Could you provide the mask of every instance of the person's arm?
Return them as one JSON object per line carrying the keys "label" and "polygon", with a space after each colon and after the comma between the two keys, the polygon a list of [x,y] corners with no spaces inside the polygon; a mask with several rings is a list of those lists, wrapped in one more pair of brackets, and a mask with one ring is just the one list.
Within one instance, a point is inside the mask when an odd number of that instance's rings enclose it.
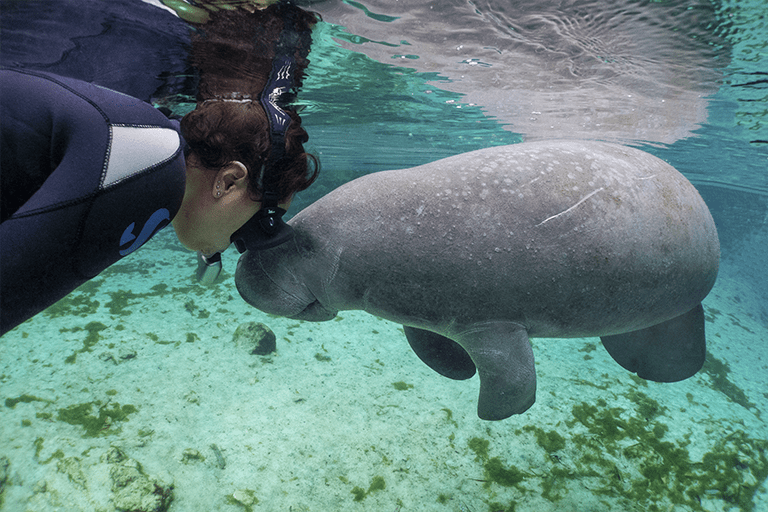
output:
{"label": "person's arm", "polygon": [[180,135],[167,118],[150,105],[134,98],[80,81],[37,72],[5,70],[0,72],[2,131],[1,161],[3,218],[0,224],[0,335],[41,311],[140,246],[171,220],[180,206],[184,191],[185,168]]}

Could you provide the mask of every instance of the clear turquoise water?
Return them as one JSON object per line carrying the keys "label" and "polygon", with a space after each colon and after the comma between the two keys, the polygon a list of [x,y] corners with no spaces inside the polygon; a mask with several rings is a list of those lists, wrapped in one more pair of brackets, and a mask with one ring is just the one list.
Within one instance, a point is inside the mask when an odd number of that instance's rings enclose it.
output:
{"label": "clear turquoise water", "polygon": [[[608,8],[592,2],[566,2],[562,8],[512,6],[503,2],[412,2],[407,9],[391,2],[320,2],[313,5],[326,19],[316,32],[309,78],[301,95],[304,122],[323,167],[321,180],[299,197],[292,208],[295,212],[340,184],[370,171],[410,167],[472,149],[577,133],[636,145],[671,163],[698,187],[717,223],[722,246],[721,274],[705,304],[709,355],[704,370],[683,383],[657,384],[632,379],[603,352],[597,340],[533,340],[540,386],[537,404],[526,414],[500,422],[481,422],[475,415],[477,381],[451,382],[433,373],[412,355],[398,327],[361,313],[343,314],[343,321],[311,324],[270,317],[248,308],[236,294],[232,277],[236,255],[225,253],[225,280],[206,289],[193,282],[194,256],[183,250],[170,230],[54,307],[3,337],[0,354],[0,455],[7,463],[3,511],[129,509],[128,493],[151,499],[155,484],[174,488],[170,511],[223,510],[417,510],[461,511],[768,510],[768,385],[768,9],[762,1],[730,2],[631,2]],[[278,335],[278,353],[270,357],[252,356],[232,339],[237,326],[248,321],[264,322]],[[22,49],[47,29],[32,22],[13,40]],[[115,35],[95,21],[90,40],[105,41]],[[137,14],[132,27],[152,32]],[[494,87],[481,86],[495,72]],[[658,29],[669,39],[653,40]]]}

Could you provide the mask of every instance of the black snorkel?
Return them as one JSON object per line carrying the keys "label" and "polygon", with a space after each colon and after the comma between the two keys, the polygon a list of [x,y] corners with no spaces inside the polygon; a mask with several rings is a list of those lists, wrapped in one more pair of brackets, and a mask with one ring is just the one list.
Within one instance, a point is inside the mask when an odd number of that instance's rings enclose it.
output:
{"label": "black snorkel", "polygon": [[[230,240],[241,254],[248,250],[262,250],[274,247],[293,239],[294,234],[292,228],[281,218],[287,211],[277,205],[282,198],[278,192],[279,177],[285,166],[285,139],[287,130],[291,123],[291,119],[285,108],[294,97],[294,73],[296,66],[292,45],[288,44],[291,37],[290,31],[284,28],[277,44],[269,78],[258,99],[267,116],[269,124],[270,148],[268,159],[262,170],[261,183],[262,195],[260,200],[261,208],[243,226],[233,233]],[[221,254],[206,255],[198,253],[197,279],[201,284],[210,285],[216,281],[222,270]]]}
{"label": "black snorkel", "polygon": [[291,122],[291,118],[284,108],[293,88],[293,73],[296,65],[292,50],[283,41],[286,32],[284,30],[276,49],[277,54],[273,60],[269,79],[258,99],[267,115],[270,131],[270,152],[261,177],[262,190],[261,209],[239,229],[232,235],[231,239],[240,254],[248,250],[261,250],[277,246],[293,238],[293,231],[282,218],[286,211],[278,206],[278,202],[281,198],[278,193],[277,182],[284,167],[286,132]]}

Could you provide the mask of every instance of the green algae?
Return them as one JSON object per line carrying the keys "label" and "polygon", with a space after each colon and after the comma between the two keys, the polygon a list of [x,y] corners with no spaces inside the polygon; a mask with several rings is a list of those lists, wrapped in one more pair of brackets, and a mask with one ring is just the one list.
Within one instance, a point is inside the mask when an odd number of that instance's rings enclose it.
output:
{"label": "green algae", "polygon": [[360,487],[356,486],[352,489],[351,493],[352,493],[354,497],[354,501],[358,502],[363,501],[367,494],[366,494],[365,490]]}
{"label": "green algae", "polygon": [[634,389],[630,389],[626,397],[635,404],[638,413],[647,421],[655,420],[659,416],[665,414],[669,411],[666,407],[662,406],[656,401],[652,399],[645,394]]}
{"label": "green algae", "polygon": [[[704,455],[701,463],[691,461],[687,448],[690,442],[685,435],[681,441],[663,441],[668,429],[666,425],[648,421],[647,415],[654,417],[662,414],[662,409],[656,407],[648,397],[638,397],[637,415],[628,415],[629,411],[617,407],[609,409],[601,399],[594,405],[584,403],[573,406],[574,420],[567,425],[572,428],[578,423],[587,428],[588,434],[575,434],[572,438],[573,444],[578,447],[579,455],[574,461],[577,475],[583,477],[597,477],[600,484],[593,492],[640,505],[650,512],[656,512],[666,509],[665,502],[687,506],[696,511],[702,511],[701,498],[719,499],[746,512],[753,511],[752,499],[761,482],[768,476],[768,441],[749,438],[744,432],[738,431],[717,442],[710,452]],[[633,464],[619,468],[616,462],[623,459]],[[736,465],[734,460],[748,460],[749,464]]]}
{"label": "green algae", "polygon": [[447,422],[452,424],[454,427],[458,427],[458,425],[457,421],[453,419],[453,413],[451,409],[447,408],[443,408],[442,411],[446,413],[446,420]]}
{"label": "green algae", "polygon": [[414,386],[412,384],[408,384],[402,381],[398,381],[393,383],[393,386],[396,390],[401,391],[405,391],[411,389],[413,389]]}
{"label": "green algae", "polygon": [[716,358],[712,353],[708,351],[706,357],[702,370],[706,374],[710,377],[712,384],[712,388],[724,394],[732,401],[748,409],[756,406],[750,401],[741,389],[728,379],[728,374],[731,372],[729,364]]}
{"label": "green algae", "polygon": [[492,482],[507,487],[515,487],[524,481],[528,474],[521,471],[516,467],[511,465],[507,466],[499,457],[489,457],[488,451],[490,443],[487,439],[483,439],[475,437],[468,441],[468,446],[476,455],[475,461],[482,462],[485,476],[484,481],[484,487],[489,488]]}
{"label": "green algae", "polygon": [[[532,474],[522,471],[500,457],[490,457],[491,441],[476,436],[466,443],[484,469],[484,486],[494,496],[491,486],[513,487],[519,492],[533,492],[554,503],[564,498],[576,483],[589,488],[594,495],[612,499],[625,509],[639,509],[656,512],[684,506],[695,512],[705,512],[706,500],[722,500],[728,508],[736,508],[743,512],[754,512],[754,495],[768,477],[768,440],[750,438],[743,430],[732,431],[716,441],[699,461],[692,460],[688,450],[691,434],[685,434],[675,439],[669,439],[669,426],[662,421],[668,410],[643,393],[633,389],[625,397],[631,402],[631,407],[610,407],[605,400],[573,405],[572,420],[566,422],[567,432],[543,429],[533,426],[525,426],[515,431],[516,436],[533,435],[545,455]],[[506,506],[498,503],[489,503],[489,510],[515,510],[515,501]],[[540,490],[532,488],[538,482]]]}
{"label": "green algae", "polygon": [[5,406],[13,409],[19,403],[28,403],[37,402],[52,403],[52,401],[27,394],[23,394],[15,398],[6,398],[5,402]]}
{"label": "green algae", "polygon": [[96,312],[100,305],[98,301],[91,299],[89,295],[73,293],[63,298],[46,309],[43,314],[51,318],[80,316],[78,317],[86,317]]}
{"label": "green algae", "polygon": [[100,332],[108,328],[109,327],[100,322],[90,322],[83,327],[77,327],[69,329],[61,329],[61,332],[72,332],[87,331],[88,333],[83,341],[83,347],[64,359],[66,364],[74,364],[79,353],[91,352],[93,348],[101,339]]}
{"label": "green algae", "polygon": [[521,471],[516,466],[506,466],[499,457],[494,457],[487,460],[484,465],[485,474],[487,479],[485,486],[490,487],[490,481],[506,487],[513,487],[520,483],[526,478],[527,474]]}
{"label": "green algae", "polygon": [[42,437],[37,437],[33,443],[35,447],[35,459],[38,459],[43,448],[44,440]]}
{"label": "green algae", "polygon": [[[125,265],[117,264],[111,266],[102,273],[99,279],[94,279],[85,283],[68,295],[46,309],[42,314],[52,318],[65,317],[86,317],[97,313],[102,304],[93,297],[109,276],[125,272],[147,273],[146,269],[132,265]],[[149,292],[138,293],[128,290],[119,290],[106,292],[110,299],[102,306],[107,308],[110,315],[125,316],[132,314],[130,307],[150,297],[200,295],[205,292],[204,288],[195,285],[169,288],[167,284],[161,283],[152,286]],[[209,311],[198,308],[190,298],[185,304],[185,309],[203,319],[211,316]],[[122,325],[117,329],[125,329]],[[230,296],[228,300],[235,300]]]}
{"label": "green algae", "polygon": [[707,322],[714,323],[717,316],[721,315],[721,312],[715,308],[714,308],[708,306],[704,306],[705,312],[705,319]]}
{"label": "green algae", "polygon": [[351,491],[354,497],[354,501],[358,502],[362,501],[369,495],[373,492],[383,490],[386,488],[386,484],[384,478],[380,476],[374,476],[371,481],[371,482],[367,491],[356,485]]}
{"label": "green algae", "polygon": [[487,439],[483,439],[474,437],[468,441],[468,446],[476,455],[475,461],[483,461],[488,459],[488,451],[490,443]]}
{"label": "green algae", "polygon": [[51,318],[79,316],[77,317],[85,317],[95,313],[100,305],[98,301],[92,299],[91,296],[96,292],[104,281],[94,279],[83,284],[77,288],[71,293],[58,301],[43,311],[43,314]]}
{"label": "green algae", "polygon": [[130,306],[134,304],[136,300],[143,298],[143,294],[137,294],[133,292],[124,290],[120,290],[112,292],[107,292],[111,300],[104,305],[108,308],[110,314],[115,315],[120,315],[125,316],[131,314],[131,312],[125,310]]}
{"label": "green algae", "polygon": [[489,512],[515,512],[517,504],[516,502],[512,501],[508,505],[504,505],[500,503],[495,502],[489,503],[489,509],[488,507]]}
{"label": "green algae", "polygon": [[532,426],[524,426],[521,430],[528,432],[533,432],[537,440],[537,443],[549,454],[564,449],[566,445],[566,441],[560,434],[555,431],[545,431],[542,429]]}
{"label": "green algae", "polygon": [[[94,437],[114,433],[120,430],[112,428],[116,422],[128,421],[129,415],[139,411],[136,407],[129,404],[121,406],[119,403],[109,403],[102,405],[99,401],[76,404],[58,410],[57,420],[73,425],[81,425],[85,430],[84,437]],[[96,415],[91,413],[96,405],[98,412]]]}
{"label": "green algae", "polygon": [[[194,293],[202,293],[201,287],[175,287],[169,289],[167,284],[162,283],[152,286],[149,292],[138,293],[128,290],[120,290],[108,292],[110,299],[105,305],[111,315],[126,316],[132,314],[129,308],[144,299],[154,297],[161,297],[169,295],[176,295],[187,296]],[[192,314],[197,313],[199,318],[206,318],[211,315],[209,312],[198,308],[192,299],[188,299],[184,304],[184,308]]]}

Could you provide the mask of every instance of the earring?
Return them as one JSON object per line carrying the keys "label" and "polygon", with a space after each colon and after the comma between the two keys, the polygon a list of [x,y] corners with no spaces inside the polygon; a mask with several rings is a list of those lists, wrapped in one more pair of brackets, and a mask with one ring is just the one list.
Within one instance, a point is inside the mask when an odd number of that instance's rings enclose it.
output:
{"label": "earring", "polygon": [[217,188],[216,195],[217,197],[221,196],[221,183],[219,180],[216,185],[216,190]]}

